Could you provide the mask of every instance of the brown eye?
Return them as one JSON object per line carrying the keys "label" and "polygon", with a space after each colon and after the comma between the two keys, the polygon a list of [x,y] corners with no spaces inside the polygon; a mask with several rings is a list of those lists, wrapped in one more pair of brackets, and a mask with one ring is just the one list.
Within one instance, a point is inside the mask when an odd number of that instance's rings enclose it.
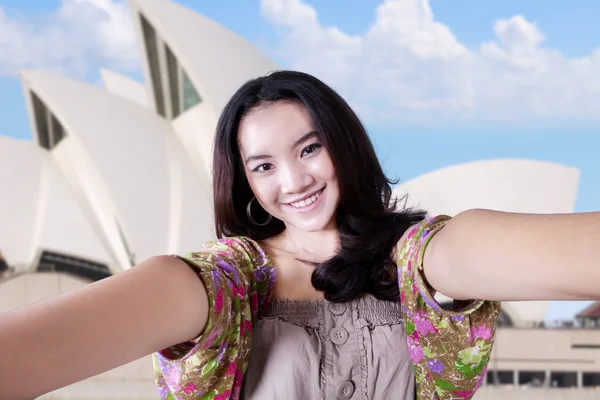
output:
{"label": "brown eye", "polygon": [[305,147],[302,152],[302,156],[314,154],[318,149],[322,147],[322,145],[318,143],[314,143]]}
{"label": "brown eye", "polygon": [[272,164],[266,163],[264,164],[262,164],[253,169],[253,172],[266,172],[272,169]]}

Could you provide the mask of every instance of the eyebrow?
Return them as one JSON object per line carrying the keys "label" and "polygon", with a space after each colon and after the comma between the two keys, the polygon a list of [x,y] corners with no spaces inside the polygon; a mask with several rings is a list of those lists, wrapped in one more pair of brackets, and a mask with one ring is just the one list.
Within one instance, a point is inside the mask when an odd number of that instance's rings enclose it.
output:
{"label": "eyebrow", "polygon": [[293,148],[295,148],[302,144],[304,142],[316,136],[318,137],[319,136],[317,132],[316,131],[312,131],[304,135],[299,139],[296,141],[292,147]]}
{"label": "eyebrow", "polygon": [[[297,147],[308,140],[316,136],[318,137],[319,136],[317,132],[315,131],[311,131],[300,138],[293,144],[292,148],[296,148]],[[260,160],[272,158],[272,156],[267,154],[260,154],[256,155],[250,155],[250,156],[246,158],[245,163],[247,164],[251,162],[252,161]]]}

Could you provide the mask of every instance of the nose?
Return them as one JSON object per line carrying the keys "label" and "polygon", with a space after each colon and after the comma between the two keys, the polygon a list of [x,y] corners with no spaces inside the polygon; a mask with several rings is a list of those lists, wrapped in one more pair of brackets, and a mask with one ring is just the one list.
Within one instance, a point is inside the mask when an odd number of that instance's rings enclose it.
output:
{"label": "nose", "polygon": [[313,181],[312,175],[303,167],[293,163],[288,165],[280,166],[280,180],[281,190],[283,194],[295,194],[302,193],[310,186]]}

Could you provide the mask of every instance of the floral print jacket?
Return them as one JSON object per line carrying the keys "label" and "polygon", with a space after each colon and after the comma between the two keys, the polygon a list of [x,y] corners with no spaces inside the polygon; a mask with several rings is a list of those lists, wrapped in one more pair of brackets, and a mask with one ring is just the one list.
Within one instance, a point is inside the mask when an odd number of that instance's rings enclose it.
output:
{"label": "floral print jacket", "polygon": [[[238,399],[251,350],[253,321],[258,317],[259,311],[269,304],[275,279],[275,269],[272,261],[256,242],[246,237],[230,237],[207,243],[202,250],[179,258],[187,262],[197,273],[204,283],[209,297],[210,309],[208,321],[203,333],[193,340],[170,347],[154,354],[153,359],[157,386],[161,399],[190,399],[215,400]],[[398,253],[398,276],[407,342],[414,367],[416,383],[416,399],[470,399],[482,383],[491,352],[500,306],[498,302],[474,301],[453,311],[445,310],[434,300],[422,273],[423,254],[429,241],[451,218],[444,215],[427,219],[412,227]]]}

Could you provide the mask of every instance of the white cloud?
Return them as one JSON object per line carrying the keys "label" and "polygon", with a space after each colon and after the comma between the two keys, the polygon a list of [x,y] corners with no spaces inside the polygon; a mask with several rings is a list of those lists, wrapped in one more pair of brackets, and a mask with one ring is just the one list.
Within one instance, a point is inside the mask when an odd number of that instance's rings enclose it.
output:
{"label": "white cloud", "polygon": [[600,50],[582,58],[567,58],[557,51],[544,47],[545,35],[535,24],[520,16],[497,21],[493,28],[496,38],[477,49],[469,49],[456,38],[448,26],[436,21],[428,0],[384,0],[377,8],[374,22],[362,36],[350,35],[335,27],[325,26],[319,22],[316,10],[301,0],[261,0],[261,9],[264,17],[280,29],[281,39],[276,55],[289,67],[313,73],[338,89],[359,111],[364,118],[372,120],[407,121],[450,121],[473,120],[501,121],[552,118],[599,118],[600,114]]}
{"label": "white cloud", "polygon": [[119,1],[107,0],[63,0],[59,8],[50,15],[35,19],[31,16],[8,16],[0,6],[0,76],[15,77],[19,69],[43,69],[76,76],[85,76],[89,71],[94,71],[101,65],[124,71],[133,71],[139,68],[139,56],[129,10],[125,4]]}

